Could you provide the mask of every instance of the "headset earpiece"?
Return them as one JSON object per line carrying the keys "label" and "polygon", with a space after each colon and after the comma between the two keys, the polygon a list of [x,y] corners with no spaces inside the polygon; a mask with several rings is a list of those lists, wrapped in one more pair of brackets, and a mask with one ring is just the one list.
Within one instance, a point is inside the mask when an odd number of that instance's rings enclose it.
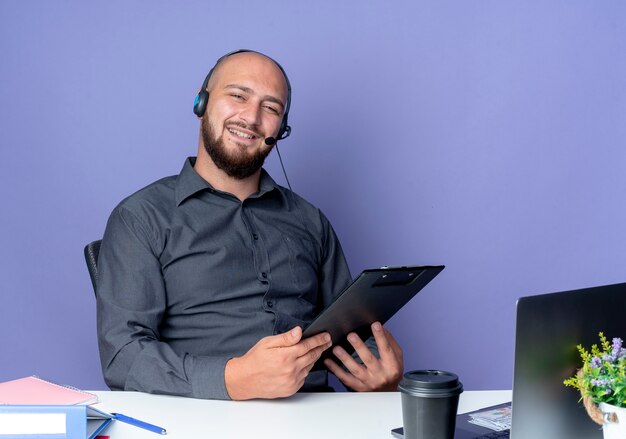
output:
{"label": "headset earpiece", "polygon": [[202,117],[206,109],[207,104],[208,100],[209,94],[204,88],[203,90],[199,92],[194,101],[194,105],[193,110],[194,114],[199,117]]}
{"label": "headset earpiece", "polygon": [[206,76],[201,89],[195,99],[194,102],[193,113],[198,117],[202,117],[205,113],[209,97],[209,94],[207,90],[208,83],[210,79],[214,69],[213,67]]}
{"label": "headset earpiece", "polygon": [[281,126],[277,138],[277,140],[283,140],[287,138],[291,133],[291,128],[290,126],[286,124],[286,120]]}

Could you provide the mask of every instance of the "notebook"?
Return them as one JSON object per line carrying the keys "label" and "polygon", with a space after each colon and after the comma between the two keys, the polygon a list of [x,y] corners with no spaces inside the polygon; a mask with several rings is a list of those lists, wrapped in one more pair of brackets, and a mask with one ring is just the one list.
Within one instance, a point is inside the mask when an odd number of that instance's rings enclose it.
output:
{"label": "notebook", "polygon": [[99,402],[96,395],[67,386],[62,386],[35,376],[31,376],[1,383],[0,384],[0,404],[21,405],[62,405],[91,404]]}

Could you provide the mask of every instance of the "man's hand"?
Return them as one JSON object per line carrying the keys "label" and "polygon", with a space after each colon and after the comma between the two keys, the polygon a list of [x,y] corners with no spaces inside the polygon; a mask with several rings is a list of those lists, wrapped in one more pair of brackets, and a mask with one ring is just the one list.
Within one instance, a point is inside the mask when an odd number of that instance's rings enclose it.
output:
{"label": "man's hand", "polygon": [[402,350],[392,335],[378,322],[374,322],[371,327],[381,358],[376,357],[355,333],[348,334],[348,340],[364,364],[360,364],[341,347],[337,345],[333,350],[334,355],[341,360],[347,371],[340,367],[332,359],[325,359],[324,363],[330,371],[347,386],[356,391],[395,391],[402,377],[403,371],[403,355]]}
{"label": "man's hand", "polygon": [[329,333],[324,333],[302,340],[302,331],[301,327],[295,327],[291,331],[277,335],[263,338],[241,357],[233,358],[228,361],[225,368],[225,378],[226,388],[232,400],[242,400],[256,398],[275,398],[291,396],[301,388],[309,372],[324,350],[331,346],[331,339]]}

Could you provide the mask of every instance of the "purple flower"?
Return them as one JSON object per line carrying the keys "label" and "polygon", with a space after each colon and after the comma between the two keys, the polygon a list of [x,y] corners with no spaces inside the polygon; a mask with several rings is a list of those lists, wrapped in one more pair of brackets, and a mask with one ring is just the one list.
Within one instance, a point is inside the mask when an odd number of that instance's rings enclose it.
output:
{"label": "purple flower", "polygon": [[590,381],[592,385],[600,387],[610,386],[609,385],[615,380],[611,379],[591,379]]}
{"label": "purple flower", "polygon": [[612,393],[612,390],[609,388],[608,387],[605,391],[605,394],[608,395]]}
{"label": "purple flower", "polygon": [[602,360],[607,362],[611,362],[615,360],[617,358],[612,355],[607,354],[603,355]]}
{"label": "purple flower", "polygon": [[620,353],[622,349],[622,340],[619,338],[613,338],[612,343],[613,341],[612,350],[612,357],[617,358]]}
{"label": "purple flower", "polygon": [[594,356],[591,361],[590,364],[592,368],[597,368],[601,367],[602,363],[601,359],[596,356]]}

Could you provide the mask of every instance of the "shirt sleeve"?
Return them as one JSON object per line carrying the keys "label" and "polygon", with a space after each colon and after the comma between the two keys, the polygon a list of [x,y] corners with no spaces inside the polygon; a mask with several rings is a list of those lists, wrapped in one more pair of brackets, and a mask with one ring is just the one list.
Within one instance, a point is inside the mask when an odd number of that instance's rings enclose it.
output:
{"label": "shirt sleeve", "polygon": [[127,209],[118,206],[109,218],[100,251],[98,263],[97,300],[97,326],[100,355],[105,382],[112,390],[124,390],[212,399],[229,399],[224,380],[224,368],[230,357],[197,356],[186,353],[175,352],[169,344],[160,339],[159,328],[167,308],[167,293],[163,279],[156,236],[145,223]]}
{"label": "shirt sleeve", "polygon": [[320,290],[322,301],[319,311],[330,305],[333,301],[352,281],[352,277],[341,246],[338,238],[328,219],[320,212],[323,230],[322,253],[322,261],[320,273]]}

